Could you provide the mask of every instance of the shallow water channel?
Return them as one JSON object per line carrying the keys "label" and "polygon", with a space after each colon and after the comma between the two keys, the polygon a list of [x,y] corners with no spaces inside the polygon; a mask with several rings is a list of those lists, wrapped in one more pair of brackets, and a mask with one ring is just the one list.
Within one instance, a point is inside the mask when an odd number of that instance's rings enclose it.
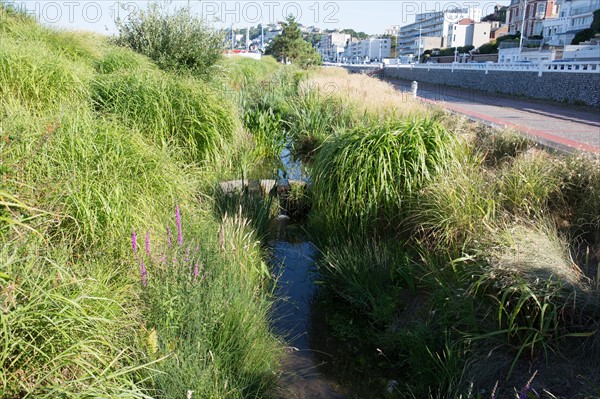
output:
{"label": "shallow water channel", "polygon": [[337,383],[324,375],[323,369],[327,367],[327,361],[322,360],[326,355],[313,349],[311,343],[313,339],[312,334],[320,330],[314,317],[312,305],[316,290],[315,278],[317,277],[314,261],[316,249],[303,235],[296,225],[290,225],[290,218],[280,217],[273,222],[270,244],[273,249],[272,263],[274,267],[274,271],[279,277],[276,293],[279,300],[274,312],[274,330],[283,335],[287,342],[286,355],[282,362],[284,374],[280,384],[281,388],[279,398],[283,399],[310,398],[328,399],[347,398],[345,390]]}
{"label": "shallow water channel", "polygon": [[[317,290],[316,280],[318,276],[315,263],[316,247],[308,239],[299,225],[287,216],[281,215],[271,223],[269,246],[273,249],[271,263],[275,275],[279,276],[275,294],[278,299],[273,316],[273,329],[286,340],[286,355],[282,361],[283,373],[280,383],[279,399],[340,399],[349,397],[346,391],[331,378],[325,376],[324,370],[328,367],[327,354],[314,349],[315,335],[327,330],[326,323],[321,317],[317,317],[313,304]],[[280,156],[285,169],[279,172],[280,181],[286,179],[308,181],[301,164],[293,160],[289,150],[285,149]]]}

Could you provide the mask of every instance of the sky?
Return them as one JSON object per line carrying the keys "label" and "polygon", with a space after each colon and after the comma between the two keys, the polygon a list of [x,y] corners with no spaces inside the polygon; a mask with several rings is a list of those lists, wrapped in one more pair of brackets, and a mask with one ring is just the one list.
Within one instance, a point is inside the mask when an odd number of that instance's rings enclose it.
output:
{"label": "sky", "polygon": [[[404,25],[413,22],[417,13],[437,11],[459,7],[474,6],[482,9],[482,15],[492,14],[495,4],[507,5],[510,0],[448,1],[407,1],[353,0],[331,1],[303,0],[298,1],[276,0],[241,1],[201,0],[172,0],[171,7],[190,5],[194,11],[219,28],[232,26],[239,28],[283,21],[287,15],[293,14],[302,25],[318,27],[322,29],[337,29],[349,28],[371,34],[382,34],[386,28],[396,25]],[[52,1],[48,0],[11,0],[46,25],[67,29],[92,31],[107,34],[117,33],[114,21],[117,17],[124,18],[130,13],[147,6],[148,1],[106,0],[87,1],[65,0]]]}

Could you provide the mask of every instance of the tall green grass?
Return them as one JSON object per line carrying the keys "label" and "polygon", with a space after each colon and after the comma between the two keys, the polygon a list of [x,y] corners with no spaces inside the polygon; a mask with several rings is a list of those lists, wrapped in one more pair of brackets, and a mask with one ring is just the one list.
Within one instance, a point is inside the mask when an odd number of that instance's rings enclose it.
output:
{"label": "tall green grass", "polygon": [[35,397],[39,398],[111,396],[121,398],[148,398],[138,383],[148,376],[150,365],[136,347],[135,338],[139,324],[139,315],[131,298],[132,287],[118,276],[126,270],[115,268],[111,270],[93,261],[88,266],[95,272],[74,271],[68,248],[48,250],[34,241],[26,246],[22,242],[3,245],[0,268],[9,278],[0,282],[0,297],[2,304],[0,315],[0,368],[0,390],[3,398]]}
{"label": "tall green grass", "polygon": [[115,72],[111,74],[99,76],[94,80],[92,97],[97,110],[115,115],[130,126],[146,132],[158,143],[165,146],[176,145],[180,151],[189,153],[190,157],[200,160],[213,159],[231,138],[238,126],[232,111],[233,105],[216,93],[211,87],[199,83],[193,79],[172,76],[160,71],[147,70],[135,72]]}
{"label": "tall green grass", "polygon": [[411,206],[412,211],[407,218],[408,228],[415,233],[423,245],[431,250],[439,251],[444,253],[448,251],[453,254],[459,256],[465,251],[469,251],[478,246],[476,242],[485,240],[496,228],[498,216],[498,200],[495,194],[495,186],[475,159],[466,164],[457,165],[453,168],[448,169],[447,173],[439,174],[414,197],[414,202]]}
{"label": "tall green grass", "polygon": [[329,244],[323,251],[323,255],[319,262],[319,270],[324,277],[329,289],[333,291],[337,297],[347,302],[356,312],[367,317],[370,322],[380,326],[391,323],[402,304],[400,300],[400,291],[405,290],[413,293],[415,286],[413,265],[407,252],[399,243],[392,241],[382,242],[372,239],[366,242],[360,236],[354,240],[345,241],[339,240]]}
{"label": "tall green grass", "polygon": [[[0,4],[0,137],[1,141],[0,236],[3,246],[0,261],[0,303],[5,309],[0,313],[0,392],[2,397],[113,397],[118,398],[185,397],[190,389],[196,397],[264,397],[277,373],[278,342],[269,329],[269,279],[253,226],[242,217],[231,214],[223,219],[215,211],[212,180],[237,168],[229,158],[243,138],[238,110],[220,84],[162,71],[146,57],[114,46],[104,39],[49,30]],[[202,272],[195,286],[188,285],[189,269],[184,248],[177,253],[179,269],[161,269],[155,258],[148,262],[148,286],[142,288],[139,266],[131,252],[131,231],[150,232],[152,249],[166,248],[165,225],[176,231],[170,217],[175,204],[180,205],[188,245],[198,243]]]}
{"label": "tall green grass", "polygon": [[332,96],[324,96],[320,93],[321,88],[317,87],[311,90],[302,90],[299,95],[291,104],[289,115],[287,121],[295,155],[309,164],[318,150],[328,137],[333,135],[344,129],[350,128],[358,124],[361,116],[356,114],[354,109],[343,101]]}
{"label": "tall green grass", "polygon": [[273,384],[276,378],[277,360],[280,355],[277,342],[269,331],[268,320],[271,303],[265,290],[260,289],[271,279],[268,270],[262,259],[261,248],[248,220],[239,213],[224,216],[220,223],[207,223],[202,226],[190,226],[185,214],[175,218],[175,223],[169,222],[171,234],[165,232],[140,234],[138,249],[130,255],[136,258],[145,320],[146,348],[152,358],[167,358],[156,366],[161,372],[153,377],[157,397],[171,398],[185,395],[187,391],[192,391],[195,397],[215,397],[234,398],[261,397]]}
{"label": "tall green grass", "polygon": [[589,324],[596,316],[600,309],[597,294],[590,282],[573,263],[564,243],[560,239],[555,230],[542,224],[534,228],[521,226],[517,226],[504,230],[497,235],[498,245],[489,251],[487,265],[477,275],[469,289],[470,295],[478,295],[492,301],[494,311],[488,315],[497,325],[495,330],[477,337],[477,339],[504,338],[514,351],[514,358],[509,374],[521,356],[533,357],[543,351],[547,357],[549,351],[560,351],[560,345],[568,337],[589,337],[595,333]]}
{"label": "tall green grass", "polygon": [[338,135],[325,142],[317,155],[312,170],[314,205],[318,214],[323,216],[326,223],[337,229],[349,232],[380,227],[397,226],[406,212],[408,200],[416,191],[437,174],[443,171],[456,160],[456,139],[438,123],[431,119],[414,118],[358,127]]}

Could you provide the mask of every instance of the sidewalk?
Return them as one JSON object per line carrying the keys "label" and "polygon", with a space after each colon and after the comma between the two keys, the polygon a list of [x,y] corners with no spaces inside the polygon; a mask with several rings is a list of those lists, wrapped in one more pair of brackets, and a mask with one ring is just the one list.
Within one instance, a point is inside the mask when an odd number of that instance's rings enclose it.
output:
{"label": "sidewalk", "polygon": [[[471,119],[499,127],[511,127],[524,133],[541,144],[564,151],[572,152],[577,150],[600,154],[600,109],[563,104],[513,98],[508,96],[469,89],[423,83],[419,82],[418,97],[424,101],[437,104],[456,112],[467,115]],[[411,82],[387,78],[388,82],[394,84],[398,90],[410,92]]]}

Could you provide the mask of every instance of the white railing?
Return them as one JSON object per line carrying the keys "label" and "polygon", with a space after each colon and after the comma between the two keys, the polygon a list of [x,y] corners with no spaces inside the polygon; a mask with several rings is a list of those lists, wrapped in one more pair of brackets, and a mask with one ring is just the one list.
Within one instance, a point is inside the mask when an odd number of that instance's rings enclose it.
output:
{"label": "white railing", "polygon": [[442,64],[438,63],[424,64],[394,64],[384,66],[387,68],[401,68],[435,70],[477,70],[484,71],[486,75],[490,71],[521,71],[537,72],[540,77],[544,73],[556,72],[575,73],[600,73],[600,61],[591,61],[587,62],[555,62],[533,63],[520,62],[514,63],[456,63]]}

